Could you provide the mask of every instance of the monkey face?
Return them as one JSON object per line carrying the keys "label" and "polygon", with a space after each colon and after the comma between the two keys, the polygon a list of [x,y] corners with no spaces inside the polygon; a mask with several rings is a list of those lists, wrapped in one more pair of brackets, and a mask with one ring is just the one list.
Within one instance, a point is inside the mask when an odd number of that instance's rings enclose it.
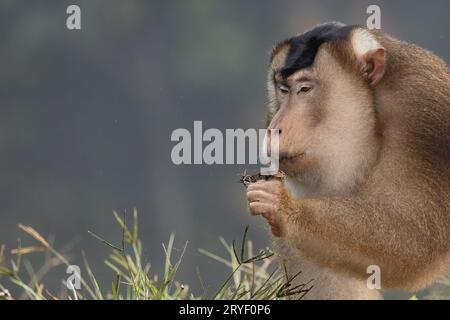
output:
{"label": "monkey face", "polygon": [[[284,73],[292,53],[291,44],[285,43],[278,48],[272,58],[268,81],[269,95],[268,129],[280,129],[280,168],[289,175],[298,177],[315,175],[314,180],[319,181],[328,189],[337,190],[347,187],[365,175],[370,165],[374,163],[378,150],[374,96],[374,89],[367,80],[356,55],[351,51],[342,53],[343,45],[338,46],[327,43],[320,46],[311,65],[291,73],[286,77]],[[346,65],[339,58],[346,54]],[[354,61],[353,65],[347,61]]]}
{"label": "monkey face", "polygon": [[311,70],[302,70],[292,75],[288,79],[284,80],[277,74],[275,75],[274,88],[275,97],[278,107],[271,120],[268,129],[280,129],[280,161],[281,169],[289,173],[293,173],[301,171],[307,164],[308,160],[312,160],[310,156],[313,141],[312,137],[305,132],[313,133],[320,121],[322,109],[320,98],[321,96],[321,83],[315,73]]}

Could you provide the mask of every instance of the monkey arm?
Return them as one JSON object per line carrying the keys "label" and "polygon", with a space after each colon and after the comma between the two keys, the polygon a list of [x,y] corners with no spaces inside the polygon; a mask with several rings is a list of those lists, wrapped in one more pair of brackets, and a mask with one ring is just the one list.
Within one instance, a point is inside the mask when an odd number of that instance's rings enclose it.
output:
{"label": "monkey arm", "polygon": [[[378,265],[381,270],[382,286],[412,289],[428,284],[436,273],[445,273],[447,266],[442,260],[442,255],[448,257],[448,239],[450,232],[448,218],[440,219],[439,209],[432,204],[425,202],[427,209],[422,211],[420,203],[408,204],[397,198],[391,201],[381,202],[362,197],[354,198],[323,198],[299,200],[283,200],[287,205],[287,218],[284,224],[284,234],[305,256],[321,266],[331,268],[367,280],[367,266]],[[414,283],[414,288],[408,285]]]}

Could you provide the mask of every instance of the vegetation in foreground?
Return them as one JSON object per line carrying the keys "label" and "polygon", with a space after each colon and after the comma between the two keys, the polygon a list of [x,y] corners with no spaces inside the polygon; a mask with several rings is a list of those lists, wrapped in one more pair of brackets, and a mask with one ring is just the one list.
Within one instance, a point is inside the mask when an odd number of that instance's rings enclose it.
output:
{"label": "vegetation in foreground", "polygon": [[[92,232],[89,233],[103,243],[111,252],[105,263],[112,271],[114,276],[110,288],[101,288],[87,260],[83,253],[84,265],[79,277],[82,289],[76,290],[73,285],[75,281],[64,282],[66,289],[57,294],[49,292],[43,282],[43,278],[59,265],[71,266],[70,262],[63,250],[56,250],[49,239],[47,239],[30,226],[18,225],[21,230],[36,241],[36,245],[23,247],[19,239],[17,248],[10,250],[13,258],[7,261],[5,245],[0,247],[0,299],[31,299],[35,300],[52,299],[87,299],[100,300],[107,299],[120,300],[124,299],[151,300],[197,299],[269,300],[282,299],[294,295],[301,299],[312,287],[312,280],[300,285],[293,286],[292,282],[293,278],[288,278],[284,269],[275,267],[273,253],[267,249],[254,254],[252,242],[247,240],[247,227],[245,230],[239,247],[234,241],[229,245],[224,239],[220,239],[229,257],[224,258],[202,249],[198,250],[203,254],[230,267],[230,273],[224,276],[224,281],[211,296],[197,296],[190,292],[188,284],[183,284],[176,280],[176,274],[180,267],[187,243],[179,255],[175,258],[173,247],[175,236],[171,235],[167,244],[163,246],[165,257],[164,274],[160,277],[152,272],[149,263],[144,260],[142,246],[138,233],[138,214],[134,209],[132,227],[127,226],[125,216],[121,217],[114,211],[114,217],[122,231],[121,247],[114,245]],[[46,255],[44,264],[37,269],[31,265],[28,254],[39,252]],[[12,286],[19,287],[21,293],[17,296],[11,296]]]}

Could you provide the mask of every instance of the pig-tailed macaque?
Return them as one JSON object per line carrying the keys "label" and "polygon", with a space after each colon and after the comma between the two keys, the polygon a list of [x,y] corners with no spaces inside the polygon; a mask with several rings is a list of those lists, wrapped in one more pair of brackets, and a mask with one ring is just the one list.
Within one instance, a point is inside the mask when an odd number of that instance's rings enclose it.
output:
{"label": "pig-tailed macaque", "polygon": [[[273,49],[268,76],[269,109],[268,114],[268,129],[280,129],[279,144],[280,168],[286,175],[286,179],[261,180],[248,186],[247,195],[251,214],[263,216],[271,226],[277,252],[289,273],[294,274],[301,270],[301,280],[314,279],[314,287],[304,298],[317,299],[379,299],[385,289],[418,290],[426,287],[447,274],[450,264],[450,72],[445,62],[427,50],[362,27],[328,23],[280,43]],[[367,286],[368,266],[379,266],[381,291]]]}

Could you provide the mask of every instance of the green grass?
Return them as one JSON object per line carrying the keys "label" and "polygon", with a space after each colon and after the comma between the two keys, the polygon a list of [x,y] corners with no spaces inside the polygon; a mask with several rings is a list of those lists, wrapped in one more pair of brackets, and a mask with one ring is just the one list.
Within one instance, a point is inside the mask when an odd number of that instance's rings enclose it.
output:
{"label": "green grass", "polygon": [[[250,300],[268,300],[283,299],[290,296],[303,297],[312,287],[311,281],[295,287],[292,283],[293,278],[288,278],[283,268],[276,267],[273,253],[268,249],[253,253],[252,241],[247,240],[247,227],[239,244],[234,241],[230,244],[220,238],[227,256],[223,257],[202,249],[198,251],[212,259],[211,263],[222,263],[230,268],[229,274],[223,274],[223,282],[212,295],[195,295],[189,289],[189,285],[176,280],[177,272],[182,265],[182,261],[187,245],[175,257],[173,245],[175,238],[172,233],[167,244],[163,245],[165,260],[164,273],[160,276],[153,274],[149,263],[144,262],[142,243],[139,239],[137,210],[134,210],[131,228],[126,224],[125,219],[114,212],[114,217],[122,232],[121,246],[114,245],[91,231],[90,234],[105,245],[105,249],[110,251],[109,257],[103,262],[112,270],[113,276],[110,285],[106,288],[101,287],[83,253],[84,265],[80,275],[88,275],[81,278],[82,290],[76,290],[72,287],[68,292],[56,294],[48,291],[43,280],[44,276],[49,275],[56,266],[71,265],[65,249],[59,251],[54,248],[52,239],[46,239],[30,226],[18,225],[21,230],[36,241],[36,245],[22,248],[20,240],[17,248],[11,251],[13,258],[7,261],[5,245],[0,247],[0,299],[31,299],[35,300],[54,299],[65,299],[120,300],[124,299],[143,300],[210,299],[233,300],[245,299]],[[37,252],[45,255],[45,262],[38,270],[27,260],[28,255]],[[10,291],[21,292],[16,296],[11,296]]]}

